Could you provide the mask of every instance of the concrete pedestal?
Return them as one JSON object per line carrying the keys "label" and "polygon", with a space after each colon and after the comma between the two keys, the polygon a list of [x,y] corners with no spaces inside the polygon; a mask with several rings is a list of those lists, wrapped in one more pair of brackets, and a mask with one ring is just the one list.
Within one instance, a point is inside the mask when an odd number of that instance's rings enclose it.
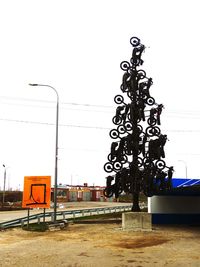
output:
{"label": "concrete pedestal", "polygon": [[146,212],[128,212],[122,214],[122,226],[123,230],[133,230],[137,231],[138,230],[147,231],[151,231],[152,229],[152,225],[151,214]]}

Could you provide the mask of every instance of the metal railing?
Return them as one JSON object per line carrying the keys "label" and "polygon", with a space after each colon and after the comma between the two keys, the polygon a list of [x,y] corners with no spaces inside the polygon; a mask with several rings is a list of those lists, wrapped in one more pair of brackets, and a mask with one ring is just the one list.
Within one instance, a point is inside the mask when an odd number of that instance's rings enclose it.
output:
{"label": "metal railing", "polygon": [[[84,209],[68,210],[58,211],[56,214],[57,220],[73,219],[82,217],[87,216],[91,216],[96,215],[109,213],[122,212],[131,210],[132,206],[133,205],[127,205],[125,206],[108,207],[102,208],[96,208]],[[48,218],[48,221],[53,222],[54,220],[54,212],[45,212],[41,213],[40,213],[23,217],[8,221],[0,223],[0,230],[12,227],[19,226],[19,225],[24,226],[25,223],[29,223],[31,221],[35,221],[39,224],[43,218],[43,221],[46,221],[46,218]]]}

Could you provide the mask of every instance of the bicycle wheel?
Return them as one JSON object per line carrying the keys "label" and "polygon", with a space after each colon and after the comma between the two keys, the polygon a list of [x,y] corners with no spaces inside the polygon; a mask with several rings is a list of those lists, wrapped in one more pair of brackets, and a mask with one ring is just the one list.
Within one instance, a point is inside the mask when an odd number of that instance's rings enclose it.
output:
{"label": "bicycle wheel", "polygon": [[123,83],[122,85],[121,83],[120,90],[121,88],[122,92],[127,92],[128,90],[128,86],[124,87]]}
{"label": "bicycle wheel", "polygon": [[146,134],[149,136],[153,136],[157,135],[156,132],[157,134],[157,129],[155,129],[159,127],[154,127],[150,126],[146,128]]}
{"label": "bicycle wheel", "polygon": [[123,96],[120,95],[116,95],[114,98],[114,102],[117,104],[119,104],[123,103],[124,99]]}
{"label": "bicycle wheel", "polygon": [[155,126],[156,124],[156,119],[155,118],[149,119],[151,118],[148,118],[147,123],[152,126]]}
{"label": "bicycle wheel", "polygon": [[143,165],[143,161],[142,158],[138,157],[137,161],[138,159],[138,167],[141,167]]}
{"label": "bicycle wheel", "polygon": [[155,164],[156,166],[159,170],[163,170],[166,166],[166,165],[165,161],[161,160],[157,160]]}
{"label": "bicycle wheel", "polygon": [[117,127],[117,131],[121,134],[124,134],[126,131],[126,129],[124,125],[120,125]]}
{"label": "bicycle wheel", "polygon": [[146,104],[147,104],[151,106],[155,104],[155,99],[153,97],[149,97],[145,99]]}
{"label": "bicycle wheel", "polygon": [[137,125],[137,130],[138,128],[140,135],[143,131],[143,127],[141,125]]}
{"label": "bicycle wheel", "polygon": [[121,163],[124,164],[128,161],[128,157],[126,155],[122,155],[121,159]]}
{"label": "bicycle wheel", "polygon": [[119,137],[119,133],[116,129],[112,129],[109,134],[112,139],[117,139]]}
{"label": "bicycle wheel", "polygon": [[160,128],[156,126],[154,128],[154,134],[157,136],[159,136],[161,132]]}
{"label": "bicycle wheel", "polygon": [[105,188],[103,191],[104,196],[108,198],[112,197],[113,195],[113,193],[112,188]]}
{"label": "bicycle wheel", "polygon": [[139,78],[140,79],[144,79],[146,76],[146,72],[143,70],[139,70],[137,73],[137,74]]}
{"label": "bicycle wheel", "polygon": [[114,170],[117,171],[121,170],[122,166],[122,164],[121,163],[117,161],[117,162],[114,163]]}
{"label": "bicycle wheel", "polygon": [[125,154],[129,156],[132,155],[132,150],[130,149],[126,149],[125,152]]}
{"label": "bicycle wheel", "polygon": [[125,128],[127,131],[131,131],[132,129],[132,123],[128,121],[127,122],[126,121],[124,125],[125,127]]}
{"label": "bicycle wheel", "polygon": [[115,125],[119,125],[122,121],[122,119],[123,118],[119,117],[114,116],[112,120],[112,121]]}
{"label": "bicycle wheel", "polygon": [[128,90],[127,94],[130,99],[133,100],[134,94],[133,92],[129,91]]}
{"label": "bicycle wheel", "polygon": [[143,192],[146,197],[151,197],[155,194],[150,190],[145,188],[144,190],[143,188]]}
{"label": "bicycle wheel", "polygon": [[130,40],[131,45],[134,47],[138,46],[140,43],[140,39],[136,37],[132,37]]}
{"label": "bicycle wheel", "polygon": [[140,64],[140,60],[137,58],[133,59],[135,58],[131,58],[130,60],[131,64],[135,66],[139,66]]}
{"label": "bicycle wheel", "polygon": [[130,63],[127,61],[122,61],[120,65],[120,68],[125,71],[129,69],[130,67]]}
{"label": "bicycle wheel", "polygon": [[154,167],[154,163],[153,162],[150,158],[146,157],[143,159],[144,168],[145,167]]}
{"label": "bicycle wheel", "polygon": [[116,161],[116,156],[112,156],[111,153],[110,153],[107,158],[110,162],[112,162]]}
{"label": "bicycle wheel", "polygon": [[112,163],[108,162],[104,165],[104,170],[109,173],[113,171],[113,167]]}

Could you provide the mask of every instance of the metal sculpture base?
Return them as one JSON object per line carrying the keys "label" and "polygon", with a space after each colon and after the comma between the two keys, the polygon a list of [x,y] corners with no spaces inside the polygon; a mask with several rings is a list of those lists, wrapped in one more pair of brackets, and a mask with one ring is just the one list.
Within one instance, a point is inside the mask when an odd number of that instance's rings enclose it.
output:
{"label": "metal sculpture base", "polygon": [[152,231],[152,221],[151,214],[146,212],[128,212],[122,214],[122,229],[125,230],[143,231]]}
{"label": "metal sculpture base", "polygon": [[139,204],[139,194],[135,193],[137,194],[133,194],[133,205],[131,210],[134,212],[140,212],[141,210]]}

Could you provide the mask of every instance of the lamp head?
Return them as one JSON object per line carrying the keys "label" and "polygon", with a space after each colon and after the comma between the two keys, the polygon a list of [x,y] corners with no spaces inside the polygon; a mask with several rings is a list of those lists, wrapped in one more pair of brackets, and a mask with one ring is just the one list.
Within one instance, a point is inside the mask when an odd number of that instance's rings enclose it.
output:
{"label": "lamp head", "polygon": [[38,84],[30,83],[28,84],[31,86],[38,86]]}

